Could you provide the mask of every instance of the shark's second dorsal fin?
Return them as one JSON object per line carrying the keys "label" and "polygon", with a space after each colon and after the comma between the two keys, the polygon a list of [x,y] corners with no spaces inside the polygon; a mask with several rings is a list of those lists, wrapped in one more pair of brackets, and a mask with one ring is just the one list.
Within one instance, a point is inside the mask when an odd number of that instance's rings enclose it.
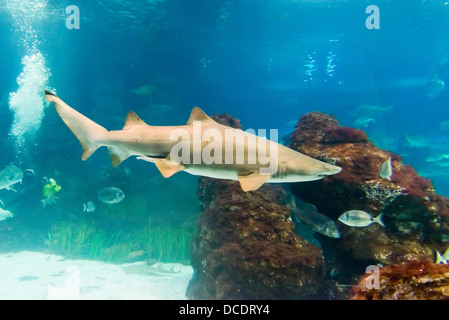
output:
{"label": "shark's second dorsal fin", "polygon": [[139,125],[146,124],[144,121],[139,118],[135,112],[131,111],[129,111],[126,118],[125,125],[124,124],[123,130],[129,129],[131,127]]}
{"label": "shark's second dorsal fin", "polygon": [[187,125],[192,125],[194,121],[213,121],[214,123],[214,120],[209,117],[206,113],[199,108],[198,107],[194,107],[191,112],[190,116],[187,122]]}

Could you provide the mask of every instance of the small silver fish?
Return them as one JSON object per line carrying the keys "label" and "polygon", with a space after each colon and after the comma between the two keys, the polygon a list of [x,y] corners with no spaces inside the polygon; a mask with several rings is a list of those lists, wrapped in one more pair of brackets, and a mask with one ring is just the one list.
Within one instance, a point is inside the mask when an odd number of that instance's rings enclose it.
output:
{"label": "small silver fish", "polygon": [[41,200],[44,209],[47,205],[50,205],[56,202],[56,197],[54,192],[50,192],[48,196],[45,198]]}
{"label": "small silver fish", "polygon": [[351,210],[342,214],[338,219],[341,222],[349,226],[356,227],[364,227],[369,225],[375,222],[385,227],[385,226],[382,220],[383,213],[379,214],[377,217],[373,218],[371,215],[364,211],[360,210]]}
{"label": "small silver fish", "polygon": [[92,212],[96,210],[96,207],[93,201],[88,201],[87,203],[83,203],[83,212],[88,212],[88,213]]}
{"label": "small silver fish", "polygon": [[7,210],[0,208],[0,221],[4,220],[8,218],[11,218],[15,215],[12,213],[8,210]]}
{"label": "small silver fish", "polygon": [[328,237],[336,238],[340,238],[340,232],[337,225],[333,220],[326,216],[316,211],[316,207],[312,205],[309,208],[302,204],[301,209],[293,208],[292,211],[297,218],[303,223],[307,225],[312,228],[316,232],[318,232]]}
{"label": "small silver fish", "polygon": [[107,187],[109,188],[104,188],[98,191],[98,199],[102,202],[108,204],[116,204],[122,201],[125,197],[123,191],[118,188],[114,187]]}
{"label": "small silver fish", "polygon": [[0,171],[0,189],[14,190],[15,191],[11,186],[19,182],[22,182],[23,176],[23,170],[20,168],[11,164],[10,165],[5,167],[4,169]]}
{"label": "small silver fish", "polygon": [[389,157],[388,160],[387,160],[381,165],[379,173],[380,177],[390,180],[393,173],[393,170],[391,161],[391,157]]}

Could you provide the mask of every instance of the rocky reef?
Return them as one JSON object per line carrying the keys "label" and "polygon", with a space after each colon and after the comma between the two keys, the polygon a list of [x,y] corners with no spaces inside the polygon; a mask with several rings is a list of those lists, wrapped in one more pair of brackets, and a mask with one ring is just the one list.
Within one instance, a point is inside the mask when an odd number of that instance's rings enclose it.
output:
{"label": "rocky reef", "polygon": [[[196,235],[192,241],[190,252],[195,275],[187,291],[187,296],[193,299],[346,299],[351,295],[347,288],[356,283],[368,265],[389,266],[382,269],[381,275],[390,275],[389,285],[395,283],[395,272],[407,282],[411,270],[418,270],[418,262],[430,272],[443,272],[438,265],[434,265],[436,250],[443,252],[449,247],[449,199],[435,193],[431,181],[419,176],[410,165],[403,164],[400,156],[377,147],[362,130],[340,126],[335,117],[319,112],[311,112],[301,117],[291,138],[291,148],[314,158],[343,167],[340,173],[317,181],[290,184],[291,193],[300,201],[313,204],[320,213],[336,221],[341,233],[341,238],[332,238],[316,233],[320,247],[313,245],[296,234],[290,216],[291,204],[287,205],[288,192],[279,185],[266,184],[257,191],[244,193],[238,182],[200,177],[198,195],[203,211],[198,222]],[[365,227],[350,227],[337,220],[343,212],[354,209],[366,211],[375,217],[382,213],[385,226],[375,223]],[[393,172],[390,179],[381,177],[379,171],[382,164],[391,156]],[[218,122],[240,128],[239,121],[226,115],[215,116]],[[388,297],[387,292],[377,292],[379,298]],[[362,299],[362,294],[355,292],[352,297]],[[442,282],[435,280],[429,284],[439,286]],[[406,294],[395,295],[406,299]]]}
{"label": "rocky reef", "polygon": [[352,300],[449,300],[449,266],[427,262],[411,261],[406,263],[396,265],[386,266],[379,269],[378,288],[373,287],[375,279],[368,278],[372,275],[366,275],[361,278],[357,286],[352,287],[353,295],[349,298]]}
{"label": "rocky reef", "polygon": [[[198,196],[204,210],[199,218],[196,235],[192,241],[190,253],[195,274],[187,291],[188,298],[193,299],[301,299],[318,297],[318,291],[324,272],[324,264],[320,249],[310,244],[295,234],[294,226],[291,221],[289,209],[286,205],[286,193],[280,186],[265,185],[257,191],[244,192],[237,181],[219,180],[201,177],[199,181]],[[214,117],[216,121],[230,125],[239,126],[239,121],[224,115]]]}
{"label": "rocky reef", "polygon": [[[341,233],[341,239],[321,239],[327,264],[339,268],[341,272],[349,274],[356,271],[350,266],[376,263],[393,264],[411,261],[435,261],[435,250],[446,250],[449,245],[448,230],[449,199],[436,194],[433,188],[431,181],[419,176],[411,166],[403,164],[400,156],[379,148],[370,141],[362,130],[340,126],[337,120],[331,116],[318,112],[312,112],[301,117],[292,136],[291,148],[316,158],[342,167],[342,172],[333,176],[328,176],[321,180],[308,183],[299,183],[291,184],[291,192],[303,201],[313,203],[321,213],[335,220],[345,211],[356,209],[368,212],[375,216],[383,213],[385,227],[375,224],[361,228],[354,228],[338,222]],[[379,174],[380,167],[391,156],[393,173],[390,179],[382,178]]]}

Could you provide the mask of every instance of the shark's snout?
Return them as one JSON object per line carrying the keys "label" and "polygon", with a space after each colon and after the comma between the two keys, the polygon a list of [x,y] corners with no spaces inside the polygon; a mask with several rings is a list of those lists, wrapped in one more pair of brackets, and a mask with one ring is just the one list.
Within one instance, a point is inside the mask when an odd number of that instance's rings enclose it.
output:
{"label": "shark's snout", "polygon": [[341,172],[342,168],[340,167],[329,164],[325,164],[324,166],[323,164],[323,171],[318,174],[318,176],[320,176],[333,175],[338,173]]}

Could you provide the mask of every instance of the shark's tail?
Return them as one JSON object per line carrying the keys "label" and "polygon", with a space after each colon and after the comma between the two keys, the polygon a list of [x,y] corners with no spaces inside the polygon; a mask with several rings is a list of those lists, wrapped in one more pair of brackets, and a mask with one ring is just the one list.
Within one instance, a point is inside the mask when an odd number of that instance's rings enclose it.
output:
{"label": "shark's tail", "polygon": [[103,145],[102,142],[106,138],[108,131],[103,127],[99,125],[75,110],[62,101],[59,97],[48,91],[45,91],[45,98],[47,101],[54,102],[55,109],[64,122],[75,135],[81,143],[83,149],[82,160],[88,159],[99,147]]}

